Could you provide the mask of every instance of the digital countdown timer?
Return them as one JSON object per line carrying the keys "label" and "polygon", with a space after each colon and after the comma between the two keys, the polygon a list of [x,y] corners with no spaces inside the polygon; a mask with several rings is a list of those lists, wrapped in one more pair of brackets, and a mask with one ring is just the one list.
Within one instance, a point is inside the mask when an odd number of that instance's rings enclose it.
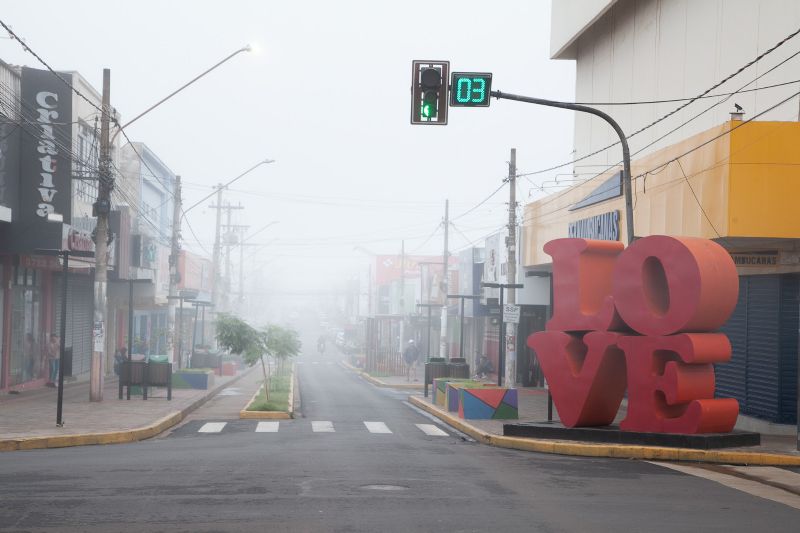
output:
{"label": "digital countdown timer", "polygon": [[488,73],[460,72],[453,72],[451,77],[450,98],[450,107],[488,107],[490,104],[490,97],[492,74]]}

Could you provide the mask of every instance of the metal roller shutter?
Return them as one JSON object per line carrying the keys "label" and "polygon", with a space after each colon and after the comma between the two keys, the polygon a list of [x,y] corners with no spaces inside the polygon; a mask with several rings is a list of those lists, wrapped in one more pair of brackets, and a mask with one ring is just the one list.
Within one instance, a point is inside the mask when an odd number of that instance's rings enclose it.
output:
{"label": "metal roller shutter", "polygon": [[800,279],[794,275],[782,275],[781,280],[781,288],[780,309],[781,319],[779,340],[780,344],[780,366],[779,373],[780,387],[779,410],[778,423],[796,424],[797,420],[798,350],[798,326],[800,322]]}
{"label": "metal roller shutter", "polygon": [[[91,276],[84,274],[69,274],[67,294],[67,319],[65,345],[73,348],[72,376],[77,376],[90,372],[92,349],[93,299],[93,285]],[[61,274],[55,278],[54,288],[55,292],[55,325],[60,326],[61,302]]]}
{"label": "metal roller shutter", "polygon": [[716,385],[716,395],[720,397],[735,398],[743,410],[746,403],[746,373],[747,341],[747,309],[748,287],[747,278],[739,277],[739,294],[735,310],[725,325],[721,328],[721,332],[727,334],[732,346],[732,359],[727,363],[715,365]]}
{"label": "metal roller shutter", "polygon": [[774,421],[778,416],[780,351],[779,334],[780,315],[779,311],[780,285],[779,276],[772,275],[764,276],[749,276],[747,315],[747,390],[746,407],[743,412]]}

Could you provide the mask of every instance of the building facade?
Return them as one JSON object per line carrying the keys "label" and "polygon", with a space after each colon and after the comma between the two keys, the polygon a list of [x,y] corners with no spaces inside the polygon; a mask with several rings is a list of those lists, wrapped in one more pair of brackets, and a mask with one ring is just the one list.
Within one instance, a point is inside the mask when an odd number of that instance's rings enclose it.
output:
{"label": "building facade", "polygon": [[[800,297],[800,222],[793,216],[795,199],[800,194],[797,149],[800,133],[797,88],[782,83],[796,79],[798,42],[794,37],[770,52],[800,25],[800,5],[794,2],[768,1],[740,2],[687,2],[666,0],[568,1],[553,2],[552,57],[576,61],[576,101],[593,103],[617,119],[629,138],[632,155],[633,220],[636,237],[659,234],[711,238],[729,251],[739,273],[739,301],[724,330],[734,348],[730,363],[716,365],[717,395],[739,400],[742,423],[794,424],[797,420],[798,316]],[[613,130],[602,120],[583,114],[575,114],[575,185],[526,206],[524,217],[524,266],[530,273],[547,273],[551,259],[541,249],[548,240],[567,237],[622,240],[627,236],[619,147],[606,148],[617,140]],[[611,103],[650,102],[670,99],[683,100],[648,104],[606,105]],[[707,91],[722,96],[691,100]]]}

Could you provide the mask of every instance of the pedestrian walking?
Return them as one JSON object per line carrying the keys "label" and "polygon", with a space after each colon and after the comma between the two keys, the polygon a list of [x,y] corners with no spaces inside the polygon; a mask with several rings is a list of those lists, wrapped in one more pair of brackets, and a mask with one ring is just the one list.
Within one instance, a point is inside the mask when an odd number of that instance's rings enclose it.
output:
{"label": "pedestrian walking", "polygon": [[406,373],[407,381],[411,381],[411,376],[413,371],[413,380],[417,382],[416,371],[416,364],[420,356],[419,350],[412,339],[408,341],[408,344],[403,353],[403,357],[406,367]]}

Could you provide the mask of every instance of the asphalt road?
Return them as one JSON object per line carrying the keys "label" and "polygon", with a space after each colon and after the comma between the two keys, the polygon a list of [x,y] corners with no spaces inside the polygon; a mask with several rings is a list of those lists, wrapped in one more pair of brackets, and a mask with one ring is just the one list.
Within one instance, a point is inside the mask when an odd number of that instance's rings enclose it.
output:
{"label": "asphalt road", "polygon": [[[0,453],[0,531],[128,532],[327,531],[341,532],[428,531],[614,531],[676,532],[681,531],[797,531],[800,510],[716,483],[647,462],[545,455],[493,448],[466,440],[446,426],[440,426],[405,403],[406,393],[377,389],[324,358],[305,356],[298,367],[304,417],[258,428],[258,422],[222,416],[219,405],[196,411],[193,418],[164,437],[134,444]],[[437,426],[447,435],[428,435],[417,424],[432,434]]]}

